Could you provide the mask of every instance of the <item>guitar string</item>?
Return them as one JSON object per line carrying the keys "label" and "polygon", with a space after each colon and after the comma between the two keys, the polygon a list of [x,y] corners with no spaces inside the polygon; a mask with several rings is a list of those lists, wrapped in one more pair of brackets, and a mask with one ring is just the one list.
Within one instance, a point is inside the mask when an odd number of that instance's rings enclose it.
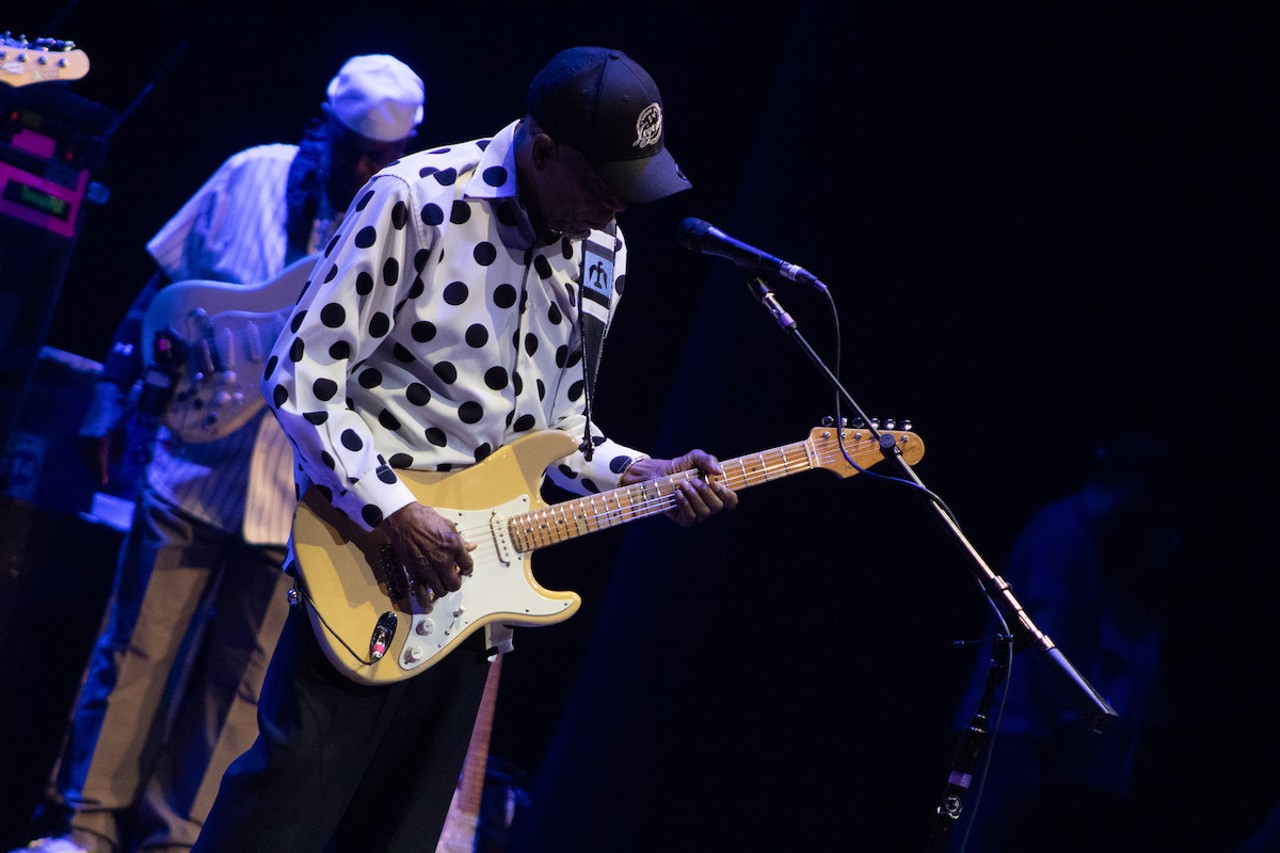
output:
{"label": "guitar string", "polygon": [[[582,516],[582,522],[590,529],[606,529],[598,525],[600,520],[615,517],[627,521],[649,516],[673,508],[677,505],[674,489],[677,481],[691,479],[695,472],[683,472],[664,479],[631,486],[600,495],[577,499],[561,504],[556,504],[522,515],[527,521],[528,532],[535,538],[538,529],[551,531],[564,526],[564,516],[570,505],[578,504],[596,509],[595,503],[601,500],[605,501],[605,508]],[[793,473],[788,469],[808,470],[812,468],[806,454],[803,466],[795,461],[788,462],[784,456],[774,463],[736,473],[728,471],[722,479],[733,488],[740,489],[771,480],[778,472]],[[610,497],[622,492],[632,491],[643,495],[656,487],[659,491],[656,497],[623,503],[614,496],[614,508],[609,507]],[[839,452],[819,454],[819,468],[843,457]],[[536,518],[551,518],[551,524],[539,523]],[[592,521],[597,522],[597,527],[591,528]]]}
{"label": "guitar string", "polygon": [[[620,523],[645,517],[674,508],[678,505],[676,490],[678,482],[694,479],[698,472],[681,472],[663,479],[636,484],[599,495],[581,498],[561,504],[554,504],[540,510],[525,514],[527,520],[526,531],[536,547],[541,544],[538,532],[543,531],[552,534],[550,544],[561,540],[554,538],[554,531],[565,528],[570,506],[575,505],[588,508],[592,511],[580,516],[581,523],[589,532],[610,527],[607,522],[616,518]],[[746,471],[736,475],[742,486],[731,487],[744,488],[753,484],[752,475],[756,475],[756,482],[767,481],[775,471],[788,469],[789,465],[784,458],[781,465],[765,466],[750,472]],[[727,483],[733,484],[735,476],[727,471],[722,479]],[[622,495],[630,494],[634,498],[623,503]],[[596,505],[602,501],[604,505],[603,510]],[[538,520],[550,519],[550,524]]]}
{"label": "guitar string", "polygon": [[[631,520],[652,515],[676,506],[675,490],[678,482],[698,476],[697,472],[686,471],[659,480],[640,483],[598,495],[552,505],[536,511],[522,514],[526,520],[538,516],[552,516],[558,506],[562,514],[570,504],[592,505],[597,499],[607,502],[612,494],[617,508],[585,516],[584,521],[590,529],[590,520],[612,517]],[[781,471],[784,476],[817,467],[826,467],[845,456],[839,449],[814,452],[815,463],[806,452],[798,459],[789,460],[786,451],[797,449],[803,445],[799,444],[756,455],[763,464],[758,469],[747,469],[744,456],[726,463],[732,468],[735,464],[743,470],[734,475],[727,469],[721,479],[732,488],[745,488],[770,480]],[[466,541],[479,541],[491,527],[487,524],[458,529]],[[371,665],[375,662],[365,659],[324,623],[351,655],[366,665]],[[641,501],[630,501],[625,507],[617,497],[628,492],[642,495]],[[517,516],[507,519],[509,525],[516,521]],[[535,528],[529,523],[528,530],[532,536]],[[647,497],[655,488],[657,492],[656,497]],[[562,523],[553,522],[552,529]],[[535,540],[534,549],[541,546]],[[548,545],[562,540],[552,540]]]}
{"label": "guitar string", "polygon": [[[568,502],[592,505],[598,498],[606,501],[606,510],[583,517],[586,521],[617,516],[629,520],[654,514],[672,508],[677,504],[674,488],[677,481],[695,478],[697,472],[684,472],[661,480],[631,486],[593,498],[583,498]],[[799,444],[776,451],[768,451],[758,455],[763,466],[748,470],[742,462],[746,457],[725,464],[730,469],[736,462],[744,469],[740,472],[726,471],[721,480],[734,489],[745,488],[772,480],[780,471],[783,476],[814,468],[807,453],[800,459],[793,457],[788,459],[784,450],[798,450]],[[615,499],[616,508],[610,509],[607,504],[609,496],[620,492],[633,491],[643,495],[656,486],[659,492],[656,497],[623,503]],[[825,467],[844,456],[838,451],[827,453],[819,453],[817,467]],[[554,516],[558,509],[561,515],[567,508],[565,504],[554,504],[527,516],[537,514]],[[766,461],[766,454],[772,454],[774,461]]]}
{"label": "guitar string", "polygon": [[[679,481],[693,478],[697,472],[683,472],[663,479],[637,484],[597,495],[575,499],[509,518],[507,522],[522,529],[513,533],[513,539],[531,540],[534,549],[575,537],[557,535],[559,531],[568,529],[567,515],[573,505],[589,508],[590,512],[580,516],[580,524],[574,524],[574,530],[585,525],[585,532],[607,529],[613,525],[600,523],[616,518],[620,523],[664,512],[677,506],[674,488]],[[736,461],[744,470],[736,473],[727,470],[721,479],[732,488],[739,489],[769,481],[780,472],[786,475],[814,468],[807,453],[800,459],[787,460],[785,450],[798,448],[800,444],[774,451],[758,454],[763,466],[748,470],[743,463],[744,457],[727,463],[731,468]],[[816,467],[824,467],[844,458],[838,449],[816,452]],[[458,530],[469,541],[476,541],[490,530],[490,524],[486,523]],[[627,493],[642,495],[641,500],[621,501],[620,496]],[[778,457],[773,461],[766,461],[766,453]],[[596,506],[598,501],[605,501],[603,510]],[[656,488],[656,496],[648,496]]]}

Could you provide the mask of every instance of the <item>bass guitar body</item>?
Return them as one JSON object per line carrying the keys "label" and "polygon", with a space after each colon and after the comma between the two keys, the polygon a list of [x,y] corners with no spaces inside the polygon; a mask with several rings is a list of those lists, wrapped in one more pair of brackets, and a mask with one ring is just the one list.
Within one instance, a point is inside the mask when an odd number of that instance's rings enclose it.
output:
{"label": "bass guitar body", "polygon": [[143,324],[142,350],[148,385],[168,389],[168,400],[161,418],[172,434],[189,443],[201,443],[225,437],[253,418],[265,404],[258,388],[266,360],[317,260],[313,255],[295,262],[270,281],[250,286],[205,280],[182,281],[162,288],[152,300]]}

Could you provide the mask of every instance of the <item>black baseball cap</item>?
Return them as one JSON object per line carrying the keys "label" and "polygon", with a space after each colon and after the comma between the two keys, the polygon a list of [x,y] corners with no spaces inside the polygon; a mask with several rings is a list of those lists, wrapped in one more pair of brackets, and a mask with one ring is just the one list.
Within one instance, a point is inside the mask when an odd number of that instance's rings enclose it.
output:
{"label": "black baseball cap", "polygon": [[575,47],[559,52],[534,78],[527,94],[527,110],[540,127],[558,141],[580,151],[614,193],[630,204],[657,200],[692,186],[666,149],[662,102],[656,84],[643,68],[621,51],[598,47]]}

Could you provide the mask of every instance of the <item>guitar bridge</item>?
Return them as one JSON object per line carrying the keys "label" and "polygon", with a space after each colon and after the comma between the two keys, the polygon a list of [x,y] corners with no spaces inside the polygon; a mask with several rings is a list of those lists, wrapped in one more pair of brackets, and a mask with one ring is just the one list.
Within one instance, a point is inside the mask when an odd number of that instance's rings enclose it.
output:
{"label": "guitar bridge", "polygon": [[416,585],[414,581],[390,544],[383,543],[378,545],[379,565],[379,573],[385,585],[388,598],[394,601],[409,604],[411,595]]}

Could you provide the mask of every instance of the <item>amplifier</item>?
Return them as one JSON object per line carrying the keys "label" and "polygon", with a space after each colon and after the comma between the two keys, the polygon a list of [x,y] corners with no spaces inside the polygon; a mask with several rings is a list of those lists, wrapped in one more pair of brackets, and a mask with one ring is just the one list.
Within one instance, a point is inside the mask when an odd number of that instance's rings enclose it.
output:
{"label": "amplifier", "polygon": [[46,83],[18,90],[0,86],[0,219],[15,220],[68,239],[74,238],[85,195],[99,191],[89,177],[100,164],[105,151],[114,112],[71,94],[56,83]]}

